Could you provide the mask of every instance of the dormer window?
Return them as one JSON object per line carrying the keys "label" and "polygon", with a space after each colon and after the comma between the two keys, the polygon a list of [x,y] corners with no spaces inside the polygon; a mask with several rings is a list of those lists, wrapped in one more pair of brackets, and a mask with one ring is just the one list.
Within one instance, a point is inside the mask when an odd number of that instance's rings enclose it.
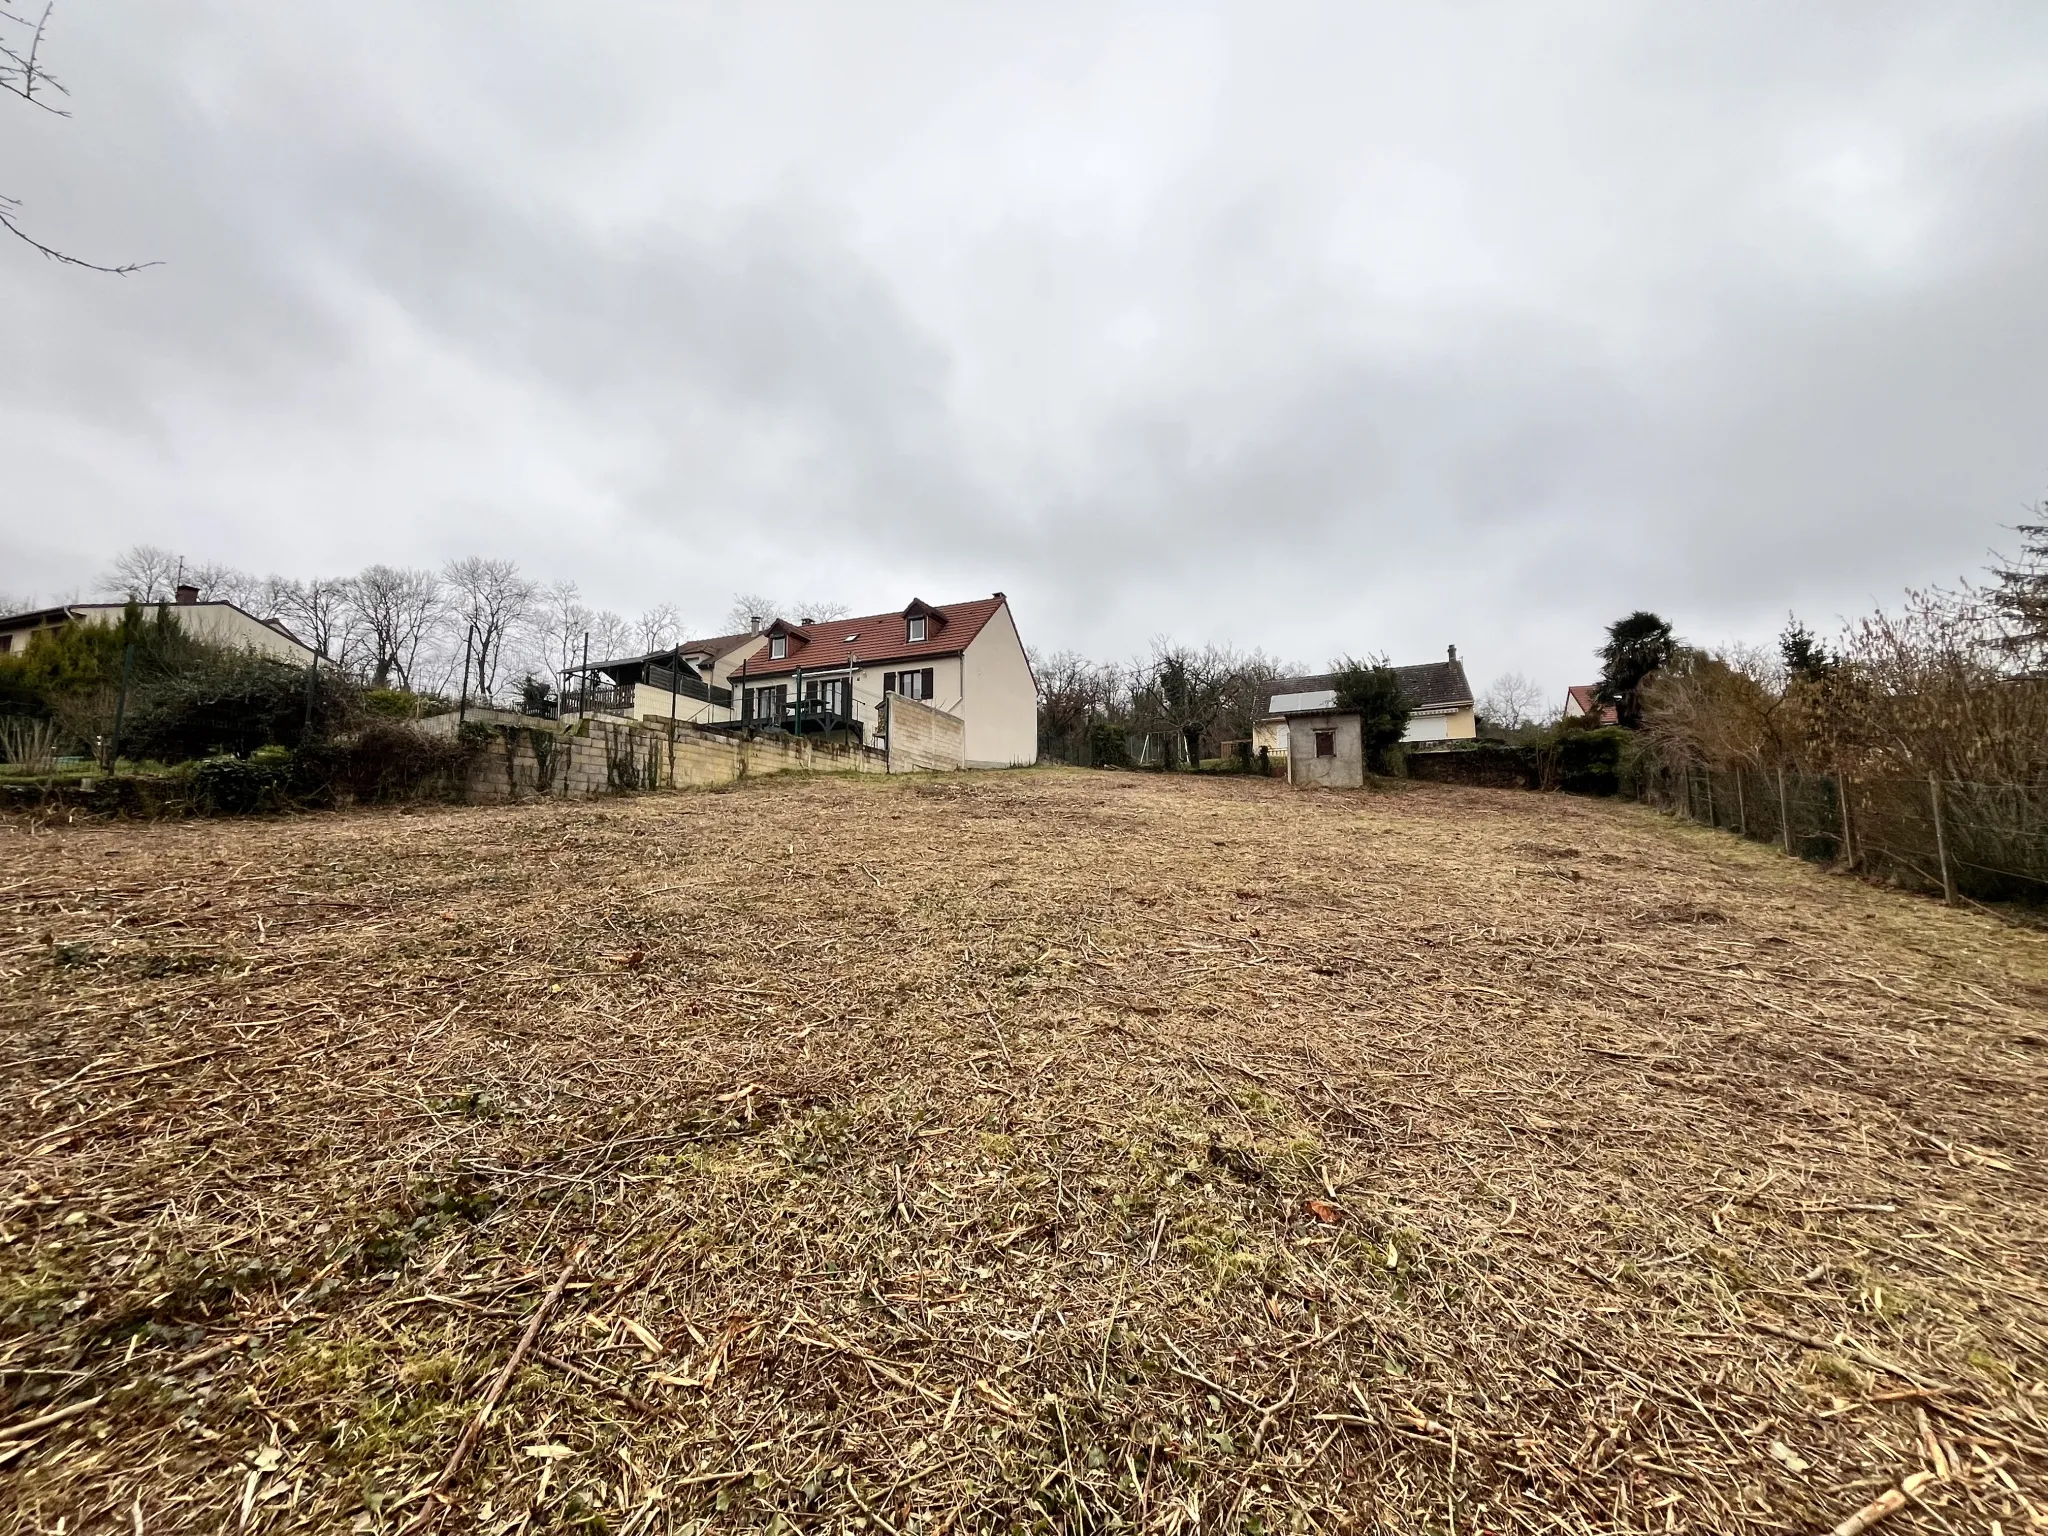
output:
{"label": "dormer window", "polygon": [[927,639],[928,619],[922,615],[909,617],[907,636],[909,643],[923,642]]}
{"label": "dormer window", "polygon": [[770,637],[769,654],[771,660],[781,660],[787,658],[787,636],[778,634]]}

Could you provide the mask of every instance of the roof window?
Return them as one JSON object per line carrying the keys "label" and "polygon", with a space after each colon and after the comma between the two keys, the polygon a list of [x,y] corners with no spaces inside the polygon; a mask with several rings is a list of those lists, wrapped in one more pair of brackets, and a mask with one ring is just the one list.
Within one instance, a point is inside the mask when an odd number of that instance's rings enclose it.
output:
{"label": "roof window", "polygon": [[928,628],[928,618],[921,614],[907,618],[907,638],[910,643],[924,642],[927,638]]}
{"label": "roof window", "polygon": [[787,659],[787,636],[778,634],[771,636],[769,644],[769,655],[771,660]]}

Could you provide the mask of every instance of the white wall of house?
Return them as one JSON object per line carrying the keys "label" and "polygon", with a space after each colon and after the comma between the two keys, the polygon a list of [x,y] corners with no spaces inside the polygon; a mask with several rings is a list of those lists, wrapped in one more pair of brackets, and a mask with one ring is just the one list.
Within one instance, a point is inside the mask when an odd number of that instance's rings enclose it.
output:
{"label": "white wall of house", "polygon": [[[231,649],[250,650],[301,666],[311,663],[316,653],[309,647],[225,601],[169,605],[168,610],[185,635],[205,643]],[[125,611],[126,604],[81,604],[72,609],[82,623],[117,624]],[[145,619],[154,616],[154,606],[144,608]]]}
{"label": "white wall of house", "polygon": [[746,661],[762,657],[766,653],[767,637],[760,634],[711,661],[708,666],[700,668],[709,682],[720,687],[728,686]]}
{"label": "white wall of house", "polygon": [[[662,724],[673,718],[679,722],[706,723],[729,721],[735,718],[735,709],[729,709],[685,695],[679,695],[646,683],[635,684],[629,715],[656,725]],[[570,697],[573,705],[574,695],[573,690]]]}
{"label": "white wall of house", "polygon": [[[965,650],[961,702],[957,710],[966,723],[966,756],[969,767],[1024,766],[1037,760],[1037,688],[1021,639],[1005,601]],[[945,709],[943,698],[934,701]]]}

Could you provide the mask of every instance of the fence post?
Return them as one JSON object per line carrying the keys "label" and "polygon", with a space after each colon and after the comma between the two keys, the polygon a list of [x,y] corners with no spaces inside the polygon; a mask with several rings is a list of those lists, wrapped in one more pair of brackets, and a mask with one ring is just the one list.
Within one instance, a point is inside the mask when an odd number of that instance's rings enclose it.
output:
{"label": "fence post", "polygon": [[1947,848],[1942,798],[1938,775],[1930,775],[1929,782],[1938,860],[1945,904],[1952,907],[1955,903],[1955,885]]}
{"label": "fence post", "polygon": [[1746,803],[1743,778],[1744,770],[1739,764],[1734,770],[1737,806],[1737,826],[1738,834],[1745,839],[1747,838]]}
{"label": "fence post", "polygon": [[1712,770],[1710,765],[1702,765],[1702,776],[1704,783],[1707,815],[1709,826],[1718,830],[1718,821],[1715,806],[1714,787],[1712,779]]}
{"label": "fence post", "polygon": [[1784,763],[1781,760],[1777,766],[1778,793],[1781,825],[1781,839],[1783,850],[1788,856],[1792,853],[1792,844],[1789,817],[1789,801],[1787,795]]}
{"label": "fence post", "polygon": [[1841,827],[1842,857],[1847,868],[1853,870],[1855,866],[1855,854],[1852,832],[1851,810],[1849,797],[1850,787],[1848,778],[1838,770],[1836,777]]}

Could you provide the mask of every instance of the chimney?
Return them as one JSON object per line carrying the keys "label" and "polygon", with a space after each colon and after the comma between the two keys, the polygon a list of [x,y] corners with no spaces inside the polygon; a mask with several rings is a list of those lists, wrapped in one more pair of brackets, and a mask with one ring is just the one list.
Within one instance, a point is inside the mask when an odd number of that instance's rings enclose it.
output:
{"label": "chimney", "polygon": [[181,583],[175,589],[175,599],[177,604],[181,606],[197,605],[199,599],[199,588],[195,585],[187,583]]}
{"label": "chimney", "polygon": [[761,632],[763,624],[763,616],[758,614],[751,614],[749,618],[750,633],[757,635]]}
{"label": "chimney", "polygon": [[1449,662],[1453,663],[1457,662],[1458,658],[1457,649],[1454,643],[1447,647],[1447,658]]}

